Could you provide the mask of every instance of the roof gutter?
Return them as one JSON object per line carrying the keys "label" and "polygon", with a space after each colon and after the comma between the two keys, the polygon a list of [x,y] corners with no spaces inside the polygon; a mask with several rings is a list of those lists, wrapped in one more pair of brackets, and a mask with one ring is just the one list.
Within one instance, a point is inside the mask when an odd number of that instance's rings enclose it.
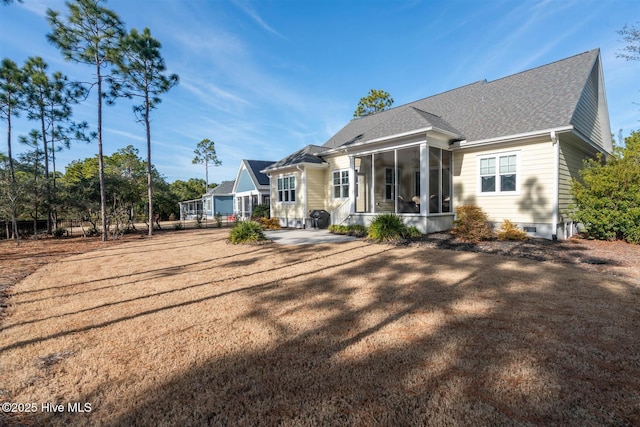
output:
{"label": "roof gutter", "polygon": [[505,142],[530,138],[538,136],[546,136],[551,134],[552,132],[557,133],[569,132],[574,130],[573,125],[566,126],[535,131],[517,134],[503,136],[470,142],[460,141],[460,148],[466,148]]}
{"label": "roof gutter", "polygon": [[289,170],[299,169],[299,166],[303,166],[311,168],[316,168],[320,169],[329,167],[329,164],[326,162],[321,163],[317,163],[301,162],[303,163],[292,164],[273,168],[269,168],[259,171],[262,173],[269,176],[274,173]]}

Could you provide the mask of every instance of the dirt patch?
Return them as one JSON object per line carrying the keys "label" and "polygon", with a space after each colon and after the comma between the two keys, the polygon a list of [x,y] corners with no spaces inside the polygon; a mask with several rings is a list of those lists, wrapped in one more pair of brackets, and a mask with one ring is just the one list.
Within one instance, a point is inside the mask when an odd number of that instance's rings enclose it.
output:
{"label": "dirt patch", "polygon": [[[5,402],[37,402],[39,411],[0,419],[0,424],[12,422],[32,425],[508,425],[640,425],[640,286],[630,277],[597,271],[612,265],[554,262],[462,251],[438,250],[415,243],[414,247],[370,244],[364,241],[310,246],[228,245],[226,229],[162,234],[151,239],[140,239],[65,258],[42,267],[11,288],[7,313],[0,329],[0,396]],[[604,253],[608,246],[587,258],[612,259]],[[50,405],[63,405],[65,411],[56,413],[46,410]],[[70,411],[88,404],[91,412]]]}

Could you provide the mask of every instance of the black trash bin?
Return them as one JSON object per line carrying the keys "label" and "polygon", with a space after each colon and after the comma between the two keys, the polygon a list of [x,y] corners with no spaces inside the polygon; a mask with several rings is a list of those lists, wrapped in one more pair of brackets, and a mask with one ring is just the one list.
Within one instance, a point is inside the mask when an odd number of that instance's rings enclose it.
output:
{"label": "black trash bin", "polygon": [[312,224],[314,228],[326,229],[329,225],[330,221],[330,213],[325,210],[314,210],[310,212],[310,217],[312,220]]}

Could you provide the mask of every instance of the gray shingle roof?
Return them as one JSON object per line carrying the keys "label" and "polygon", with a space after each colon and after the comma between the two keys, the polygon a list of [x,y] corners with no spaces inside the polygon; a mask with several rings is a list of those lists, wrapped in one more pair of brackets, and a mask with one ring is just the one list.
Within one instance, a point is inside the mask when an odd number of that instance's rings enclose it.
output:
{"label": "gray shingle roof", "polygon": [[225,195],[232,194],[235,181],[236,180],[232,180],[230,181],[223,181],[217,186],[213,189],[208,192],[208,193],[216,195]]}
{"label": "gray shingle roof", "polygon": [[277,169],[298,164],[305,163],[320,164],[325,163],[323,159],[316,154],[327,150],[323,147],[314,145],[307,145],[306,147],[290,155],[271,165],[265,169],[270,170]]}
{"label": "gray shingle roof", "polygon": [[263,170],[267,168],[275,162],[271,161],[250,160],[244,160],[245,164],[247,165],[248,169],[254,180],[258,185],[267,186],[270,184],[269,177],[261,172]]}
{"label": "gray shingle roof", "polygon": [[354,119],[323,145],[327,148],[335,148],[355,142],[364,142],[387,136],[413,131],[432,126],[463,137],[469,141],[476,141],[561,127],[570,125],[575,110],[586,82],[599,55],[599,48],[587,52],[490,82],[481,81],[358,119]]}

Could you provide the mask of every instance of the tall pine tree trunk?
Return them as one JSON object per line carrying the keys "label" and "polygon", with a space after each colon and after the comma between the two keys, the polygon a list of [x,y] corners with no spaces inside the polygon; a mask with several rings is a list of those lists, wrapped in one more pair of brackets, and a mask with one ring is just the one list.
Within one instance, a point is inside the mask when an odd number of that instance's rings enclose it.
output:
{"label": "tall pine tree trunk", "polygon": [[148,235],[153,236],[153,225],[154,221],[153,206],[153,191],[152,174],[151,151],[151,135],[150,130],[149,109],[149,97],[148,92],[145,95],[145,115],[144,117],[145,121],[147,144],[147,174],[148,196],[148,208],[149,226]]}
{"label": "tall pine tree trunk", "polygon": [[106,196],[104,174],[103,147],[102,136],[102,83],[101,68],[97,59],[96,62],[98,65],[96,66],[97,74],[98,109],[98,122],[97,126],[98,140],[98,152],[99,174],[100,197],[101,203],[101,218],[102,240],[103,242],[107,240],[108,234],[106,215]]}

